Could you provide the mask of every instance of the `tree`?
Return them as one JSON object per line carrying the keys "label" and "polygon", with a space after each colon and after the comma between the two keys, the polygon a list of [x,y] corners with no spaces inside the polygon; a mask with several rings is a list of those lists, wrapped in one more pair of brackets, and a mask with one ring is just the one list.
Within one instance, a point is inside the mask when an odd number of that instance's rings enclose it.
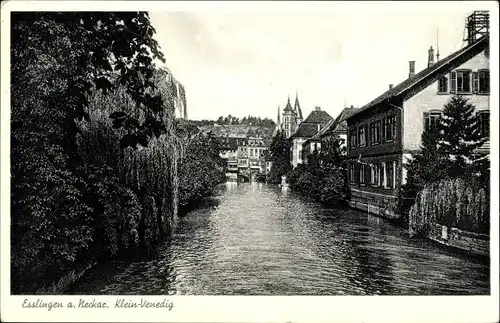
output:
{"label": "tree", "polygon": [[65,98],[63,108],[67,115],[66,127],[68,142],[66,149],[74,144],[76,129],[73,120],[87,118],[89,113],[85,111],[88,105],[87,97],[94,87],[108,91],[119,84],[126,86],[127,92],[135,102],[137,111],[144,111],[148,117],[142,122],[138,121],[136,114],[117,111],[111,114],[114,128],[123,128],[128,131],[122,140],[123,147],[135,146],[139,143],[145,145],[152,136],[158,136],[166,131],[161,118],[164,101],[160,95],[151,95],[149,89],[153,89],[154,59],[165,61],[157,42],[153,38],[155,31],[150,22],[148,12],[24,12],[12,14],[12,54],[15,60],[12,70],[12,82],[16,84],[20,91],[26,90],[34,81],[25,76],[25,66],[29,66],[41,55],[54,62],[58,61],[66,67],[60,78],[65,82],[64,91],[59,94]]}
{"label": "tree", "polygon": [[440,122],[434,124],[422,134],[422,139],[421,150],[413,155],[413,157],[407,165],[407,178],[408,186],[406,187],[407,191],[411,188],[415,193],[422,188],[427,183],[432,183],[440,180],[448,175],[450,165],[447,158],[439,151],[438,147],[442,136],[440,132],[440,128],[437,124]]}
{"label": "tree", "polygon": [[[113,118],[113,125],[123,137],[114,141],[116,147],[121,139],[122,148],[139,144],[146,146],[150,140],[165,132],[165,100],[159,95],[152,95],[154,88],[152,79],[154,72],[153,59],[164,59],[153,37],[154,33],[147,13],[65,12],[25,12],[11,14],[11,185],[11,211],[12,285],[14,289],[35,291],[38,283],[47,283],[73,268],[76,262],[99,256],[91,253],[91,245],[101,244],[104,250],[109,247],[112,254],[120,247],[137,241],[137,221],[141,210],[134,191],[119,182],[117,169],[110,169],[104,160],[111,155],[95,150],[91,151],[98,164],[87,163],[78,141],[84,131],[78,127],[77,121],[89,121],[92,110],[89,101],[96,92],[110,93],[116,87],[124,87],[134,106],[132,112],[119,105],[115,111],[106,112]],[[107,240],[100,240],[104,235]]]}
{"label": "tree", "polygon": [[278,131],[274,137],[269,149],[270,151],[272,164],[270,172],[268,175],[268,182],[276,184],[281,183],[281,177],[286,174],[291,170],[290,157],[290,151],[291,145],[289,141],[286,137],[284,132]]}
{"label": "tree", "polygon": [[480,157],[475,151],[479,147],[484,144],[485,140],[481,135],[478,125],[477,118],[474,116],[475,106],[469,103],[469,100],[461,96],[454,95],[444,107],[442,120],[438,125],[441,132],[438,147],[439,154],[448,159],[450,163],[448,173],[451,177],[456,177],[468,173],[473,173],[476,169],[476,164]]}

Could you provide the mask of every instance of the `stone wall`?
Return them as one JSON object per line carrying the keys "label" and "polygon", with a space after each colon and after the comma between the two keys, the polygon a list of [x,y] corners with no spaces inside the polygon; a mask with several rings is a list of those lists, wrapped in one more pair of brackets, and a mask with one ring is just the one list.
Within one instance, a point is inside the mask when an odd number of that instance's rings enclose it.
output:
{"label": "stone wall", "polygon": [[389,219],[397,219],[401,217],[392,210],[392,206],[395,200],[395,196],[388,194],[382,194],[364,191],[355,189],[351,189],[351,198],[349,202],[350,207],[351,207],[382,217]]}
{"label": "stone wall", "polygon": [[439,243],[465,251],[476,255],[489,256],[489,235],[475,233],[441,225],[439,224],[432,224],[428,234],[428,238]]}

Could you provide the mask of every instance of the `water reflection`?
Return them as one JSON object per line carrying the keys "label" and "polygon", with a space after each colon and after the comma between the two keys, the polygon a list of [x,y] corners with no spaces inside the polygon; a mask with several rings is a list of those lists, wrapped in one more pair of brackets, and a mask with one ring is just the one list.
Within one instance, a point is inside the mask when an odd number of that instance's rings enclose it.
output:
{"label": "water reflection", "polygon": [[72,289],[71,294],[120,294],[255,295],[360,295],[393,294],[409,295],[418,294],[489,294],[489,267],[486,262],[461,256],[422,240],[408,238],[404,230],[376,217],[348,209],[326,209],[312,201],[300,197],[290,190],[261,183],[227,183],[211,203],[203,204],[180,219],[171,243],[160,246],[153,257],[133,262],[118,262],[98,268]]}

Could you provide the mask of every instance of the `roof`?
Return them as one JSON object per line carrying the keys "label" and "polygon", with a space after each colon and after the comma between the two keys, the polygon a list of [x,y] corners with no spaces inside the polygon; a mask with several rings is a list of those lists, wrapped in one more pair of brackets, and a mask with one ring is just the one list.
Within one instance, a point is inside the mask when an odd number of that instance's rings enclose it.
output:
{"label": "roof", "polygon": [[292,111],[293,113],[293,110],[290,103],[290,100],[289,97],[286,105],[283,111],[285,112],[286,111]]}
{"label": "roof", "polygon": [[347,126],[346,121],[350,116],[355,114],[359,109],[353,107],[349,108],[345,107],[337,117],[330,125],[329,127],[325,127],[326,129],[320,135],[328,134],[332,132],[338,132],[347,131]]}
{"label": "roof", "polygon": [[353,107],[349,108],[345,107],[341,112],[336,118],[331,120],[325,125],[312,137],[306,141],[306,143],[309,141],[320,141],[322,136],[331,133],[335,131],[347,131],[347,125],[345,120],[358,109]]}
{"label": "roof", "polygon": [[319,132],[318,127],[319,124],[319,129],[323,128],[324,126],[332,120],[332,118],[327,112],[323,111],[313,110],[309,115],[299,126],[297,130],[291,137],[292,138],[300,137],[304,138],[308,138],[312,137]]}
{"label": "roof", "polygon": [[436,77],[437,78],[442,71],[446,69],[450,69],[450,65],[460,64],[462,63],[461,58],[467,57],[471,54],[475,55],[485,49],[489,43],[489,36],[486,36],[473,43],[449,55],[443,59],[438,61],[429,67],[412,76],[395,86],[391,88],[358,110],[350,116],[347,119],[373,107],[384,101],[388,101],[405,93],[430,78]]}
{"label": "roof", "polygon": [[291,138],[295,138],[300,137],[305,138],[309,138],[315,135],[318,131],[318,124],[316,123],[301,123],[299,127],[295,133],[291,136]]}
{"label": "roof", "polygon": [[303,122],[304,123],[318,123],[325,124],[329,122],[333,118],[325,111],[317,110],[313,110],[309,115]]}

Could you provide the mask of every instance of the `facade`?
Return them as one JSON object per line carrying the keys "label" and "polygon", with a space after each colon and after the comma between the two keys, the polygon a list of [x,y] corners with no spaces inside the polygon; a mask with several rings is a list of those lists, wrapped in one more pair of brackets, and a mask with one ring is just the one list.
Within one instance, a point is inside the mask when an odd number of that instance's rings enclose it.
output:
{"label": "facade", "polygon": [[[303,163],[303,145],[307,140],[311,138],[315,135],[326,125],[333,119],[326,111],[322,111],[320,107],[316,107],[314,111],[312,111],[306,119],[301,123],[296,131],[289,139],[291,142],[291,161],[292,167],[297,167],[297,165]],[[316,144],[314,147],[316,148]]]}
{"label": "facade", "polygon": [[[404,166],[415,152],[419,151],[421,143],[421,136],[424,130],[440,117],[444,106],[453,94],[465,95],[476,108],[484,136],[489,136],[489,36],[471,40],[467,46],[441,60],[434,62],[434,51],[431,46],[428,52],[429,56],[427,68],[416,74],[414,70],[415,62],[410,62],[409,78],[394,87],[390,86],[387,91],[363,107],[359,109],[347,119],[348,137],[348,175],[351,191],[351,206],[387,217],[398,217],[387,207],[395,200],[397,187],[405,183],[406,177]],[[482,152],[488,152],[487,146]]]}
{"label": "facade", "polygon": [[237,178],[239,162],[238,155],[238,149],[239,145],[245,145],[246,141],[247,140],[245,136],[238,136],[236,135],[230,136],[226,135],[228,136],[218,138],[221,149],[219,154],[221,158],[225,161],[226,173],[226,178],[231,181],[235,181]]}

